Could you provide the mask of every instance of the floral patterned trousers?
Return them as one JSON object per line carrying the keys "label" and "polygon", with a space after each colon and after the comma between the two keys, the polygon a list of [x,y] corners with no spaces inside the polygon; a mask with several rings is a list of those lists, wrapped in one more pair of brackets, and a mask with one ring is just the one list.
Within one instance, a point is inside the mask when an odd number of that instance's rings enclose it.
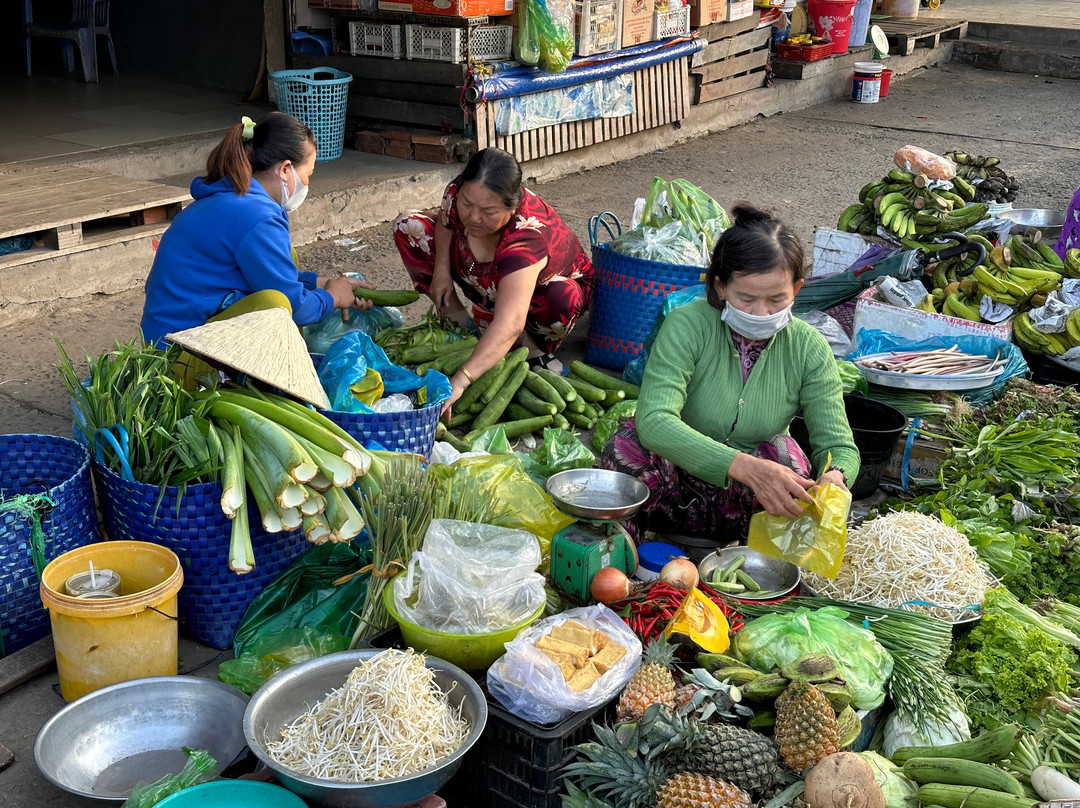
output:
{"label": "floral patterned trousers", "polygon": [[[537,347],[546,354],[556,350],[575,325],[578,318],[588,308],[592,295],[591,285],[574,278],[557,276],[538,283],[526,317],[525,332]],[[399,216],[394,225],[395,243],[416,290],[424,294],[428,293],[433,276],[435,258],[434,243],[434,213],[411,212]],[[482,331],[494,317],[495,296],[494,265],[475,262],[462,265],[461,249],[451,249],[451,274],[454,281],[473,305],[471,316]],[[485,294],[485,280],[490,278],[491,289]]]}
{"label": "floral patterned trousers", "polygon": [[[647,486],[650,496],[627,529],[637,539],[648,529],[660,534],[686,535],[707,538],[722,544],[746,540],[751,514],[760,508],[752,491],[741,483],[732,481],[725,487],[709,484],[641,445],[633,419],[623,423],[601,451],[600,467],[632,474]],[[810,461],[794,439],[785,435],[778,435],[759,445],[752,455],[788,466],[804,477],[811,477]]]}

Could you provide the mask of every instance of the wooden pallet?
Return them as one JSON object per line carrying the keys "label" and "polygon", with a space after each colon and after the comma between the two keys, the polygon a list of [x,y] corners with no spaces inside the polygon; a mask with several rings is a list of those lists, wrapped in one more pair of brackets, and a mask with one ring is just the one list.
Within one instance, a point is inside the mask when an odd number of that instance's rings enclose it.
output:
{"label": "wooden pallet", "polygon": [[688,114],[690,104],[687,80],[690,57],[684,57],[635,71],[633,75],[634,114],[614,118],[599,118],[568,122],[510,135],[503,135],[497,132],[494,101],[476,105],[477,144],[479,149],[496,146],[512,153],[522,162],[598,144],[641,131],[679,122]]}
{"label": "wooden pallet", "polygon": [[694,105],[720,99],[763,86],[770,53],[771,27],[747,31],[738,35],[710,42],[701,52],[701,63],[691,69],[691,80],[694,86]]}
{"label": "wooden pallet", "polygon": [[168,222],[192,199],[186,190],[156,183],[116,176],[73,166],[63,165],[0,174],[0,237],[29,236],[41,242],[32,249],[0,257],[0,268],[19,265],[164,231]]}
{"label": "wooden pallet", "polygon": [[890,52],[902,56],[910,55],[916,47],[936,48],[942,40],[960,40],[967,36],[968,22],[961,20],[931,19],[886,19],[875,22],[885,33],[890,44]]}

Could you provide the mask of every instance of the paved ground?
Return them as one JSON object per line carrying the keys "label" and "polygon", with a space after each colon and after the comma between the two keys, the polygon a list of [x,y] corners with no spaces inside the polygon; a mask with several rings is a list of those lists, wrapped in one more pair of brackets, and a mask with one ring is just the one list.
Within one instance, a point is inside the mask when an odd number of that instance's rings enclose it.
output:
{"label": "paved ground", "polygon": [[[1024,206],[1064,208],[1080,180],[1080,148],[1075,135],[1075,99],[1080,97],[1080,84],[1013,74],[988,73],[953,65],[918,73],[893,87],[886,102],[873,106],[834,102],[763,120],[623,164],[595,170],[539,187],[538,192],[558,209],[584,239],[590,215],[610,209],[627,219],[636,196],[643,195],[653,176],[684,177],[701,185],[726,206],[746,199],[777,211],[808,244],[816,226],[831,226],[862,184],[885,173],[895,149],[910,142],[937,151],[952,149],[997,156],[1021,182],[1020,201]],[[57,357],[54,338],[73,355],[101,353],[116,338],[126,340],[135,335],[142,302],[138,292],[89,299],[67,310],[4,331],[0,371],[0,431],[70,434],[68,399],[51,366]],[[78,804],[40,778],[32,761],[32,743],[39,726],[63,704],[53,688],[56,674],[45,674],[0,698],[0,742],[15,751],[17,761],[0,776],[0,805],[22,806],[71,805]],[[394,254],[388,225],[356,234],[369,247],[356,253],[327,241],[300,250],[305,266],[322,269],[357,269],[383,286],[401,286],[406,276]],[[197,674],[214,675],[216,652],[187,643],[181,653],[186,667],[208,662]]]}

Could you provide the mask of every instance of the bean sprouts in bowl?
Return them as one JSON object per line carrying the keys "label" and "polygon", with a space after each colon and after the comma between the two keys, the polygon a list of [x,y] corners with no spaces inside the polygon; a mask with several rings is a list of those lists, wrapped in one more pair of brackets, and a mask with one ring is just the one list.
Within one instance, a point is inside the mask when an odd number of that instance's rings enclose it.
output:
{"label": "bean sprouts in bowl", "polygon": [[[436,792],[455,774],[467,750],[478,740],[486,724],[487,706],[483,693],[472,678],[452,664],[433,657],[390,649],[347,651],[304,662],[273,677],[252,697],[244,718],[244,732],[251,750],[276,774],[281,783],[313,805],[328,808],[387,808],[410,805]],[[351,741],[351,753],[344,748]]]}

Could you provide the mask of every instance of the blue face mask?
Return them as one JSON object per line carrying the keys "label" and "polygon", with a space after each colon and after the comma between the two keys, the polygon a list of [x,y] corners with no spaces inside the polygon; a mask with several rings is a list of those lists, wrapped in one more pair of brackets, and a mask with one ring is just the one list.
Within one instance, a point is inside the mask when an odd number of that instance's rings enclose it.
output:
{"label": "blue face mask", "polygon": [[770,315],[754,315],[740,310],[726,302],[721,314],[721,318],[732,330],[748,339],[759,340],[770,338],[787,326],[793,318],[792,311],[793,303],[782,310]]}

